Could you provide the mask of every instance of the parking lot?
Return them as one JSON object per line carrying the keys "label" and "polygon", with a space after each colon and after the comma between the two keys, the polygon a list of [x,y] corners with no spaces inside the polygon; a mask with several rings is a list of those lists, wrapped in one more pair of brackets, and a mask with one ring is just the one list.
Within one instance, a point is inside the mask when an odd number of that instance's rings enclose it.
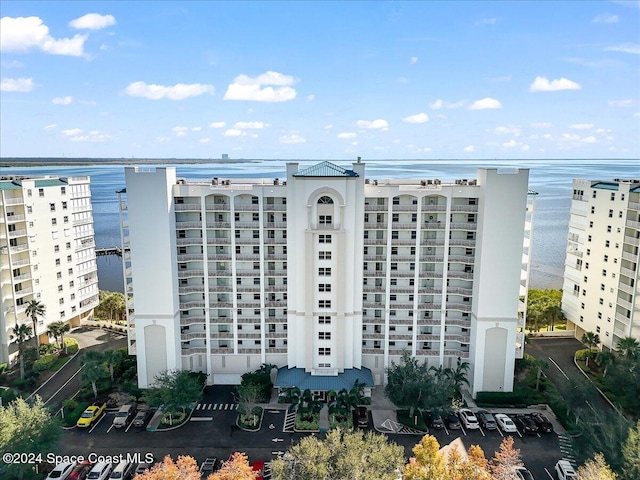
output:
{"label": "parking lot", "polygon": [[[143,428],[133,427],[131,423],[120,429],[113,427],[114,412],[108,412],[89,430],[73,429],[65,432],[61,446],[64,454],[86,456],[90,453],[109,456],[137,454],[141,459],[150,454],[158,462],[166,455],[192,455],[199,463],[209,456],[226,460],[233,451],[246,452],[250,460],[260,460],[269,461],[308,434],[285,431],[286,406],[279,406],[265,409],[260,430],[256,432],[243,431],[236,426],[237,406],[232,395],[233,386],[218,386],[206,388],[204,396],[194,410],[191,420],[175,430],[150,432]],[[556,479],[553,469],[556,461],[565,455],[560,450],[568,451],[566,440],[553,433],[524,434],[519,431],[512,434],[526,466],[534,475],[536,479]],[[441,447],[460,437],[466,447],[476,444],[483,449],[487,458],[493,457],[505,435],[500,429],[491,431],[483,429],[467,430],[463,426],[458,430],[449,430],[446,426],[441,430],[432,430],[428,433],[436,437]],[[422,438],[423,433],[393,433],[387,430],[388,437],[405,448],[405,457],[412,456],[411,448]],[[503,412],[512,416],[522,411],[495,410],[495,413]],[[375,428],[379,431],[386,431],[377,418]],[[370,422],[368,429],[374,429],[374,424]],[[544,412],[553,419],[549,412]]]}

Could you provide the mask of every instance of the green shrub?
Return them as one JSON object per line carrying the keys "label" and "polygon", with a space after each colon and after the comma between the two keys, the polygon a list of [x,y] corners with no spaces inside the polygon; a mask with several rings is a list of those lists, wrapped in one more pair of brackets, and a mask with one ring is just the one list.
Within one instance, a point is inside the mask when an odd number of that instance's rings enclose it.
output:
{"label": "green shrub", "polygon": [[521,392],[513,391],[515,392],[478,392],[476,399],[476,403],[480,406],[490,407],[491,406],[513,406],[517,408],[526,407],[528,403],[525,395]]}
{"label": "green shrub", "polygon": [[12,388],[4,389],[5,388],[1,389],[0,390],[0,397],[2,400],[2,405],[6,406],[11,402],[17,398],[16,394]]}
{"label": "green shrub", "polygon": [[163,413],[163,416],[161,422],[164,426],[175,426],[183,422],[186,418],[186,413],[179,411],[175,411],[173,412],[167,412]]}
{"label": "green shrub", "polygon": [[8,366],[8,364],[6,363],[0,363],[0,374],[2,374],[7,370]]}
{"label": "green shrub", "polygon": [[39,350],[39,351],[41,355],[52,354],[57,350],[57,344],[45,343],[44,343],[40,345]]}
{"label": "green shrub", "polygon": [[78,352],[79,348],[78,341],[74,338],[69,337],[65,337],[64,342],[66,346],[68,354],[72,355]]}
{"label": "green shrub", "polygon": [[83,402],[81,403],[77,403],[74,409],[70,411],[65,410],[64,424],[67,426],[74,426],[84,411],[90,404],[89,402]]}
{"label": "green shrub", "polygon": [[576,350],[575,355],[576,359],[581,361],[585,361],[588,356],[590,358],[593,357],[594,353],[591,349],[587,349]]}
{"label": "green shrub", "polygon": [[[410,411],[403,409],[397,411],[397,416],[398,422],[408,427],[424,431],[427,431],[428,429],[426,424],[421,413],[417,409],[414,413],[414,418],[409,415]],[[417,424],[413,421],[417,418]]]}
{"label": "green shrub", "polygon": [[63,407],[68,410],[72,410],[76,408],[78,406],[78,402],[76,400],[72,399],[68,399],[64,401],[63,402]]}
{"label": "green shrub", "polygon": [[34,362],[32,367],[34,371],[39,372],[50,369],[54,362],[58,359],[58,354],[47,354],[41,355],[39,359]]}

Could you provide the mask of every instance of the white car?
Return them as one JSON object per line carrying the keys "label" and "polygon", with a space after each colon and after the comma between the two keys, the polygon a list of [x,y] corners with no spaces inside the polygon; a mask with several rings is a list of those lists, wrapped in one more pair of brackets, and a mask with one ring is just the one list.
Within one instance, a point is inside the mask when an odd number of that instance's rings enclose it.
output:
{"label": "white car", "polygon": [[515,473],[517,479],[520,480],[534,480],[534,478],[530,471],[524,467],[515,467],[514,473]]}
{"label": "white car", "polygon": [[510,418],[505,414],[495,414],[494,417],[499,427],[503,432],[510,433],[517,433],[518,431],[516,426]]}
{"label": "white car", "polygon": [[474,413],[470,410],[465,408],[461,408],[458,413],[461,420],[463,424],[466,429],[479,429],[480,427],[478,420]]}
{"label": "white car", "polygon": [[112,464],[108,462],[97,462],[93,467],[86,478],[88,480],[107,480],[112,469]]}
{"label": "white car", "polygon": [[559,480],[570,480],[575,478],[576,473],[573,467],[569,461],[564,459],[560,459],[556,464],[555,469]]}
{"label": "white car", "polygon": [[46,480],[65,480],[69,475],[77,464],[77,462],[64,462],[57,465],[49,474],[46,478]]}

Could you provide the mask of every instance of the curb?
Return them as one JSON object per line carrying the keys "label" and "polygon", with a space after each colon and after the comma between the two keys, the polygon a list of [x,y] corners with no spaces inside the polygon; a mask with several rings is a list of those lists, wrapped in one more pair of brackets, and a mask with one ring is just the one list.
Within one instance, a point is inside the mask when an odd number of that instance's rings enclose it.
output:
{"label": "curb", "polygon": [[59,374],[61,370],[65,367],[78,355],[79,355],[82,349],[78,349],[76,353],[69,357],[69,360],[58,370],[52,375],[43,383],[31,394],[25,399],[28,400],[32,397],[37,394],[39,390],[45,386],[48,382]]}
{"label": "curb", "polygon": [[582,369],[578,364],[575,356],[574,354],[573,360],[576,367],[587,379],[591,384],[600,394],[604,399],[619,415],[623,416],[623,415],[618,409],[610,400],[593,381]]}
{"label": "curb", "polygon": [[240,415],[242,415],[238,412],[236,419],[236,426],[241,430],[254,433],[260,431],[265,411],[265,408],[261,407],[261,413],[258,425],[255,429],[248,429],[240,426],[239,423]]}

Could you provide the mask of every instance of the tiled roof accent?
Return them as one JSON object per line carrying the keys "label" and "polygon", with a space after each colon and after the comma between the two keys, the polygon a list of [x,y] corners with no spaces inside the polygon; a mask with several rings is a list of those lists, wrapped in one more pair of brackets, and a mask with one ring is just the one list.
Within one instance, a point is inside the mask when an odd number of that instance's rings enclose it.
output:
{"label": "tiled roof accent", "polygon": [[326,161],[300,170],[292,176],[296,177],[358,177],[359,175],[352,170],[347,170],[341,167]]}
{"label": "tiled roof accent", "polygon": [[302,390],[309,389],[312,391],[326,391],[333,390],[338,391],[344,388],[348,390],[352,389],[356,380],[368,387],[374,387],[372,371],[364,366],[360,369],[345,369],[343,373],[340,373],[336,376],[330,376],[312,375],[301,368],[287,368],[286,366],[278,369],[278,373],[275,384],[276,387],[291,387],[295,386]]}
{"label": "tiled roof accent", "polygon": [[57,178],[53,179],[47,179],[35,180],[35,187],[38,188],[54,186],[65,186],[68,184],[66,180],[61,178]]}
{"label": "tiled roof accent", "polygon": [[0,190],[9,190],[20,189],[22,188],[20,184],[18,182],[14,181],[0,181]]}
{"label": "tiled roof accent", "polygon": [[619,187],[618,183],[608,182],[596,182],[591,185],[591,188],[610,190],[616,191],[620,188]]}

